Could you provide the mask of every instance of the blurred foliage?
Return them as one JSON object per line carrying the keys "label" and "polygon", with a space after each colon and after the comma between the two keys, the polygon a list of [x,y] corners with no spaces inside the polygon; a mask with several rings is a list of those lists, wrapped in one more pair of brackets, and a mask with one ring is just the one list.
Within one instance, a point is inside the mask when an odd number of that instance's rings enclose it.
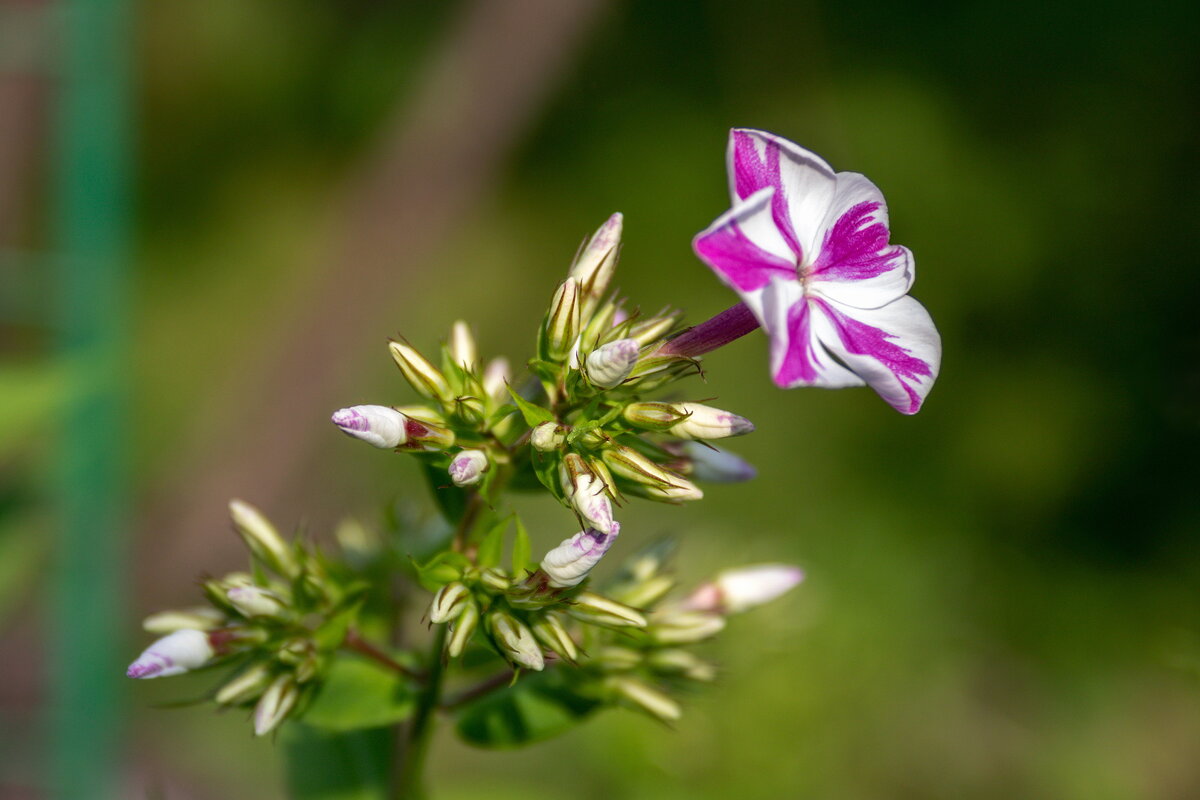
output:
{"label": "blurred foliage", "polygon": [[[727,207],[722,149],[730,125],[770,128],[877,182],[889,199],[894,240],[912,248],[920,268],[914,294],[932,311],[946,342],[942,378],[919,417],[902,420],[867,390],[777,392],[767,379],[765,341],[756,334],[706,359],[710,383],[693,389],[759,424],[738,449],[761,468],[753,485],[714,488],[701,508],[630,507],[622,543],[631,548],[667,529],[685,537],[683,574],[698,576],[733,561],[791,560],[806,566],[810,581],[780,605],[745,618],[712,654],[725,668],[717,688],[694,698],[676,732],[629,715],[602,715],[561,739],[516,753],[469,752],[442,731],[435,766],[443,797],[712,798],[1178,798],[1200,796],[1195,744],[1200,738],[1200,504],[1196,503],[1200,334],[1191,305],[1200,293],[1200,267],[1190,233],[1199,214],[1200,64],[1195,44],[1200,5],[1172,0],[1141,9],[1113,2],[990,3],[614,2],[480,212],[464,220],[449,246],[404,285],[348,400],[410,401],[383,357],[383,338],[401,328],[417,345],[431,346],[458,316],[473,321],[486,351],[522,358],[534,344],[524,337],[579,240],[615,209],[627,215],[620,286],[648,310],[672,302],[700,320],[733,299],[689,253],[689,239]],[[147,4],[141,23],[141,157],[134,455],[144,482],[170,466],[181,425],[204,399],[220,395],[229,370],[246,369],[245,350],[284,321],[329,233],[329,199],[419,77],[419,68],[462,4],[259,3]],[[137,745],[165,768],[223,796],[271,795],[271,745],[230,735],[241,720],[138,709]],[[317,462],[324,492],[296,517],[374,507],[380,497],[417,493],[415,468],[330,436]],[[537,552],[563,536],[557,508],[522,509]],[[0,391],[3,403],[47,405]]]}

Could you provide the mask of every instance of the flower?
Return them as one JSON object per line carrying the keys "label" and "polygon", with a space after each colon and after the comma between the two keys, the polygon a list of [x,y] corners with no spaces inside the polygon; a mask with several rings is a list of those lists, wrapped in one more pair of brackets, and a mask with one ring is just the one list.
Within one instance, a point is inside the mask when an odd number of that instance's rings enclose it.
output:
{"label": "flower", "polygon": [[907,294],[914,280],[914,260],[908,248],[889,244],[888,214],[882,192],[865,177],[856,173],[835,173],[823,159],[783,138],[761,131],[737,128],[730,133],[728,164],[733,207],[693,240],[694,252],[736,291],[770,338],[772,379],[781,387],[813,386],[832,388],[868,385],[902,414],[917,413],[938,374],[941,351],[940,337],[926,309]]}
{"label": "flower", "polygon": [[207,633],[192,629],[180,629],[155,641],[128,667],[127,677],[143,679],[177,675],[205,665],[215,654]]}
{"label": "flower", "polygon": [[548,576],[550,587],[561,588],[573,587],[582,582],[610,548],[619,534],[620,524],[614,521],[611,525],[611,532],[606,533],[593,529],[582,531],[565,540],[546,554],[540,565],[541,570]]}

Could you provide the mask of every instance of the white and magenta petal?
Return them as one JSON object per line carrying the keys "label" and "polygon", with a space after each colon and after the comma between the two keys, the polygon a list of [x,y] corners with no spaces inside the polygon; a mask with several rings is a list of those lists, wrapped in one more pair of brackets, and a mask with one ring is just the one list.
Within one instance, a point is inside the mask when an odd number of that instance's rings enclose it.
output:
{"label": "white and magenta petal", "polygon": [[844,304],[867,309],[878,308],[906,294],[911,287],[915,276],[914,261],[908,248],[889,244],[888,211],[883,195],[871,181],[858,173],[838,173],[835,197],[822,224],[819,247],[806,267],[811,289]]}
{"label": "white and magenta petal", "polygon": [[785,139],[763,131],[748,129],[733,129],[730,135],[727,156],[731,193],[735,204],[766,187],[774,188],[775,192],[771,199],[771,213],[776,226],[798,263],[809,263],[820,244],[823,224],[836,192],[836,176],[831,167],[820,157]]}
{"label": "white and magenta petal", "polygon": [[817,338],[834,356],[860,377],[895,409],[905,414],[914,414],[919,410],[940,371],[941,340],[930,315],[919,302],[907,295],[881,308],[866,310],[849,307],[830,300],[812,299],[812,326]]}
{"label": "white and magenta petal", "polygon": [[711,267],[721,280],[736,291],[758,316],[761,311],[761,290],[773,279],[789,279],[798,284],[798,276],[794,257],[775,224],[771,214],[771,197],[775,190],[769,187],[740,202],[694,238],[693,247],[699,258]]}
{"label": "white and magenta petal", "polygon": [[797,282],[775,280],[769,285],[763,295],[762,325],[770,338],[771,374],[776,384],[782,388],[813,386],[825,388],[841,388],[864,385],[864,381],[832,358],[815,336],[813,302],[805,297],[802,286]]}

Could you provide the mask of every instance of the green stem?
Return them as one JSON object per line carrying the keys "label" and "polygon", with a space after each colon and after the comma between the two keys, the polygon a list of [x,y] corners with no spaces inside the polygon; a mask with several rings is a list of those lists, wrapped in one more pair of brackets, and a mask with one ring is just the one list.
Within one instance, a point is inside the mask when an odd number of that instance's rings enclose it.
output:
{"label": "green stem", "polygon": [[447,633],[447,625],[438,625],[430,653],[429,669],[426,684],[417,701],[417,707],[408,731],[406,747],[398,778],[396,798],[408,800],[425,797],[424,786],[424,772],[433,732],[433,722],[436,710],[440,704],[444,673],[443,649]]}

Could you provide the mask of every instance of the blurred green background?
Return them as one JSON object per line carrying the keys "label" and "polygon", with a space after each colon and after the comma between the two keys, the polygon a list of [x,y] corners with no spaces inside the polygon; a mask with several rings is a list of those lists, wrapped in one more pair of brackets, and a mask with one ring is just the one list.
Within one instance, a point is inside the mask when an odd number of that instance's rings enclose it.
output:
{"label": "blurred green background", "polygon": [[[196,575],[241,567],[244,558],[223,516],[234,494],[319,535],[350,511],[371,519],[383,501],[422,495],[415,466],[337,436],[327,412],[350,403],[411,401],[383,345],[396,332],[431,349],[457,317],[472,321],[485,353],[526,357],[541,313],[579,241],[615,209],[627,215],[620,286],[643,309],[678,304],[697,322],[733,301],[690,251],[690,237],[727,208],[723,155],[729,126],[772,129],[877,182],[889,200],[894,240],[913,249],[920,269],[914,293],[932,312],[945,342],[942,376],[920,416],[903,419],[867,390],[778,392],[767,378],[765,339],[757,333],[707,358],[709,383],[690,390],[755,420],[759,432],[735,444],[761,471],[753,484],[712,488],[703,504],[679,509],[640,504],[625,510],[623,547],[672,531],[682,539],[680,571],[697,579],[728,563],[790,560],[807,568],[808,582],[780,603],[740,619],[710,652],[723,666],[723,682],[691,699],[677,731],[613,712],[558,740],[516,753],[471,752],[442,730],[433,768],[439,798],[1200,798],[1200,491],[1197,486],[1200,261],[1197,257],[1200,7],[1193,2],[888,3],[525,0],[510,2],[118,2],[0,0],[0,744],[0,797],[108,796],[210,798],[281,796],[277,748],[234,714],[153,706],[202,694],[205,678],[126,685],[121,669],[146,642],[137,621],[152,609],[194,603]],[[542,500],[527,504],[537,548],[563,538],[562,513]],[[63,771],[87,762],[90,742],[107,772],[64,779]]]}

